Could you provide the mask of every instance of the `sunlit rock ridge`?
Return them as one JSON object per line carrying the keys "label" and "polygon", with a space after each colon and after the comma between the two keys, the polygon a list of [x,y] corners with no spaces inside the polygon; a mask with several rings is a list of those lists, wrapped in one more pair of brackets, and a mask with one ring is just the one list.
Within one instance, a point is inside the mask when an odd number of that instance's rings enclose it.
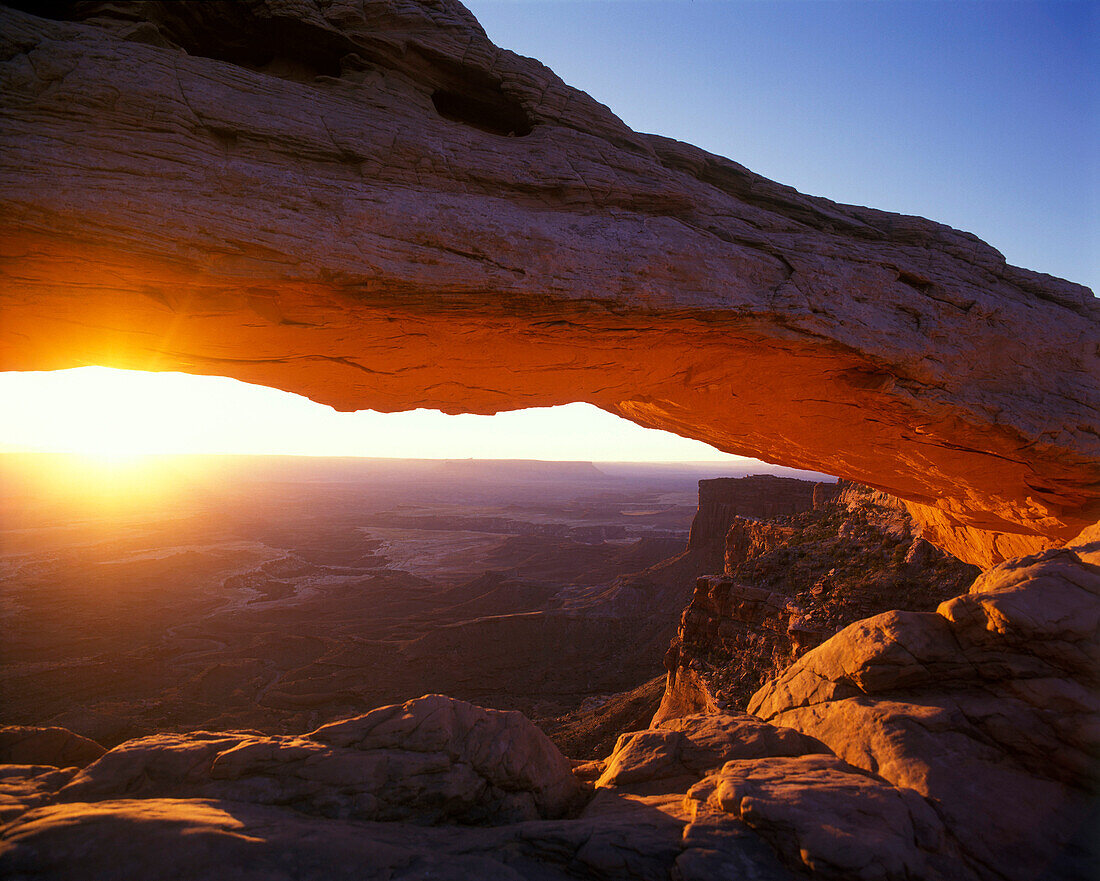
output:
{"label": "sunlit rock ridge", "polygon": [[238,3],[19,3],[50,18],[0,9],[2,124],[0,133],[1,369],[54,369],[88,364],[220,374],[290,390],[343,409],[428,407],[479,413],[580,401],[738,453],[841,475],[905,498],[931,541],[982,566],[1066,541],[1098,516],[1097,302],[1083,286],[1011,266],[977,237],[927,220],[808,197],[715,155],[666,138],[635,133],[589,95],[569,87],[538,62],[496,47],[458,2],[251,0]]}

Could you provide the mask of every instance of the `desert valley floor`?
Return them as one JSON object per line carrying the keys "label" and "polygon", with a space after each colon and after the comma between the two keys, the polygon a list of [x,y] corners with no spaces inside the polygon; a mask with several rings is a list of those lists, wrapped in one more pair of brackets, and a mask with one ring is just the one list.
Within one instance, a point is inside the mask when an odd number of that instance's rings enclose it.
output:
{"label": "desert valley floor", "polygon": [[692,587],[691,576],[661,582],[674,611],[643,620],[614,598],[640,588],[623,580],[683,552],[697,505],[697,479],[722,473],[723,468],[516,462],[178,458],[164,466],[174,473],[164,492],[120,503],[116,484],[126,481],[126,466],[90,485],[74,461],[71,482],[48,484],[40,469],[57,457],[8,456],[1,459],[6,514],[2,542],[0,721],[6,724],[61,725],[107,744],[162,730],[252,728],[281,733],[301,731],[378,706],[438,692],[548,721],[663,674],[661,660]]}

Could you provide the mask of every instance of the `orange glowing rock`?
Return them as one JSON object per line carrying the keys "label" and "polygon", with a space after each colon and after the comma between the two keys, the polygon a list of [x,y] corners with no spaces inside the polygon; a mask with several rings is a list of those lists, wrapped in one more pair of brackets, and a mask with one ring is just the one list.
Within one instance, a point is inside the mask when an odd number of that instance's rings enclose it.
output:
{"label": "orange glowing rock", "polygon": [[478,413],[579,401],[737,453],[831,473],[884,489],[907,501],[931,541],[980,566],[1063,542],[1099,516],[1097,302],[1085,287],[1012,266],[975,236],[933,222],[806,196],[688,145],[631,131],[604,107],[539,64],[495,47],[460,5],[367,2],[362,13],[302,1],[237,4],[151,4],[123,19],[112,5],[81,4],[72,23],[1,9],[0,127],[0,369],[47,369],[91,364],[226,375],[297,392],[342,409],[428,407]]}

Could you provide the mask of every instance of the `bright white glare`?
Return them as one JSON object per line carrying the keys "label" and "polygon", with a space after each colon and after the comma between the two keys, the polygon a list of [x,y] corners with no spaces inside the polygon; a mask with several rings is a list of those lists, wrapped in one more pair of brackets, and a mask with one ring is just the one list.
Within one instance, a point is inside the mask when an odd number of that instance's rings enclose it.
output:
{"label": "bright white glare", "polygon": [[149,373],[100,367],[86,367],[61,371],[0,373],[0,450],[67,452],[114,458],[154,454],[230,454],[393,457],[398,458],[498,458],[605,461],[745,461],[700,442],[642,427],[583,403],[506,412],[494,416],[452,415],[421,409],[388,415],[367,410],[344,414],[294,394],[226,378],[173,373]]}

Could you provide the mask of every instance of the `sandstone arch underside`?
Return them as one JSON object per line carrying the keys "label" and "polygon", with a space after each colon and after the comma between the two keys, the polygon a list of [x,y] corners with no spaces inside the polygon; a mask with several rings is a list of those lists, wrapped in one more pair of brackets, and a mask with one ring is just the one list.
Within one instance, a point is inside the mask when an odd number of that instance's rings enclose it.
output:
{"label": "sandstone arch underside", "polygon": [[261,0],[235,4],[51,4],[52,19],[0,9],[2,124],[0,131],[0,370],[54,369],[90,364],[225,375],[290,390],[343,409],[428,407],[479,413],[580,401],[738,453],[851,478],[905,498],[935,543],[981,566],[1063,542],[1100,517],[1098,307],[1088,288],[1012,266],[975,236],[928,221],[806,196],[688,145],[631,131],[604,107],[538,63],[493,46],[467,10],[452,2],[319,3]]}

